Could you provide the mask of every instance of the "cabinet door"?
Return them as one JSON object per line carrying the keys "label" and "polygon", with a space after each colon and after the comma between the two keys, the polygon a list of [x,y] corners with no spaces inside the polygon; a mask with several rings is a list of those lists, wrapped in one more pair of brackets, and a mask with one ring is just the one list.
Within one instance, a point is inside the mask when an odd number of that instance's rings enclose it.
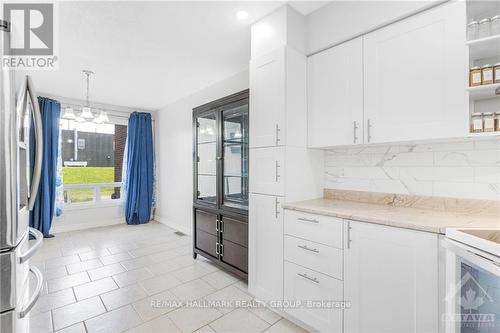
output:
{"label": "cabinet door", "polygon": [[210,111],[201,115],[196,118],[196,136],[195,141],[196,157],[195,172],[196,172],[194,200],[199,203],[208,204],[215,206],[217,203],[217,134],[217,115],[216,111]]}
{"label": "cabinet door", "polygon": [[267,148],[250,149],[250,192],[255,193],[284,196],[284,179],[285,171],[284,167],[285,153],[284,147],[271,147]]}
{"label": "cabinet door", "polygon": [[280,145],[284,145],[285,131],[285,52],[283,47],[276,51],[256,59],[252,59],[250,63],[250,147],[264,147]]}
{"label": "cabinet door", "polygon": [[245,272],[248,272],[248,223],[246,222],[224,216],[222,216],[221,223],[222,251],[221,260]]}
{"label": "cabinet door", "polygon": [[439,320],[438,311],[438,236],[434,234],[371,224],[350,221],[347,233],[344,266],[344,285],[345,299],[352,306],[344,311],[345,324],[345,332],[437,332]]}
{"label": "cabinet door", "polygon": [[216,230],[217,226],[216,222],[218,218],[217,214],[197,209],[195,211],[195,247],[214,257],[219,257],[216,250],[218,239],[218,231]]}
{"label": "cabinet door", "polygon": [[442,5],[365,35],[364,40],[364,80],[365,142],[376,143],[409,140],[454,137],[467,135],[467,117],[468,103],[466,89],[467,80],[466,73],[465,27],[465,2],[459,1]]}
{"label": "cabinet door", "polygon": [[308,58],[308,75],[307,79],[308,95],[308,147],[325,147],[363,143],[363,55],[362,36],[312,56]]}
{"label": "cabinet door", "polygon": [[273,196],[254,194],[250,194],[249,217],[249,277],[248,275],[249,290],[257,299],[267,301],[283,300],[283,216],[280,202],[281,198]]}

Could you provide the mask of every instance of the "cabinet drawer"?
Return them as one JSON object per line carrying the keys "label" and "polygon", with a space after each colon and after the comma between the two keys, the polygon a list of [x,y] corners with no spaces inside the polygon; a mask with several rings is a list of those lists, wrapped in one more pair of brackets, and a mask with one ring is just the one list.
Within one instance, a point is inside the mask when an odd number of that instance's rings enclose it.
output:
{"label": "cabinet drawer", "polygon": [[290,236],[285,236],[284,255],[285,259],[289,261],[336,278],[342,280],[343,278],[343,250],[327,246],[321,244]]}
{"label": "cabinet drawer", "polygon": [[338,248],[343,248],[343,219],[312,214],[291,210],[285,210],[285,222],[284,229],[286,234]]}
{"label": "cabinet drawer", "polygon": [[[343,282],[319,273],[285,261],[284,286],[284,299],[292,301],[308,301],[343,302]],[[321,307],[301,307],[284,309],[285,311],[318,331],[325,332],[342,332],[343,310],[339,307],[335,307],[334,304],[327,304]]]}
{"label": "cabinet drawer", "polygon": [[248,223],[234,219],[223,216],[222,221],[222,231],[223,229],[222,236],[224,241],[227,240],[240,245],[244,247],[248,247]]}
{"label": "cabinet drawer", "polygon": [[230,241],[223,241],[223,250],[222,261],[223,261],[241,270],[246,273],[248,270],[248,251],[247,247],[244,247],[238,244],[236,244]]}
{"label": "cabinet drawer", "polygon": [[195,217],[196,229],[199,229],[204,231],[215,236],[217,235],[216,226],[217,214],[213,213],[210,213],[202,210],[196,209]]}
{"label": "cabinet drawer", "polygon": [[196,229],[196,248],[197,248],[217,258],[216,249],[217,237],[211,234],[205,232],[200,229]]}

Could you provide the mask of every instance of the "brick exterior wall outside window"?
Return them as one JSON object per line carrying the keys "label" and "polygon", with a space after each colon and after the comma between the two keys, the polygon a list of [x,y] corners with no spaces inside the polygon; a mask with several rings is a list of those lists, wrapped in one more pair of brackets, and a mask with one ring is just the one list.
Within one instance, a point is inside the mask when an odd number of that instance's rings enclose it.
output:
{"label": "brick exterior wall outside window", "polygon": [[[121,182],[122,178],[122,164],[124,153],[127,135],[127,125],[115,125],[115,133],[114,138],[115,142],[114,159],[114,182]],[[120,198],[120,188],[115,188],[114,199]]]}

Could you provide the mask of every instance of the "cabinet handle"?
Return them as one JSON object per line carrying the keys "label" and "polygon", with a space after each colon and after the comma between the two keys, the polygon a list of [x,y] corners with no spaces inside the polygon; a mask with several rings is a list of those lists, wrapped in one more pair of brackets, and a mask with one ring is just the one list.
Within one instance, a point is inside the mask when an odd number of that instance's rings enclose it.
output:
{"label": "cabinet handle", "polygon": [[319,253],[319,250],[315,248],[310,248],[306,245],[298,245],[299,248],[309,251],[316,253]]}
{"label": "cabinet handle", "polygon": [[372,137],[371,134],[371,127],[372,127],[370,119],[368,119],[367,122],[367,139],[368,143],[370,142]]}
{"label": "cabinet handle", "polygon": [[313,277],[309,277],[307,274],[303,273],[296,273],[300,276],[313,282],[318,283],[319,283],[319,280],[317,278]]}
{"label": "cabinet handle", "polygon": [[279,212],[278,206],[279,204],[279,201],[277,197],[275,197],[275,217],[277,220]]}
{"label": "cabinet handle", "polygon": [[275,180],[277,183],[280,177],[279,172],[279,170],[280,166],[278,161],[276,159],[275,164]]}
{"label": "cabinet handle", "polygon": [[225,226],[224,220],[219,220],[219,230],[220,232],[224,232]]}
{"label": "cabinet handle", "polygon": [[216,246],[216,247],[215,251],[217,255],[220,255],[219,247],[219,243],[217,241]]}
{"label": "cabinet handle", "polygon": [[217,218],[216,221],[216,231],[219,231],[220,229],[219,224],[220,222]]}
{"label": "cabinet handle", "polygon": [[278,124],[276,124],[275,127],[275,141],[276,145],[278,145],[280,141],[279,135],[280,129]]}
{"label": "cabinet handle", "polygon": [[219,244],[219,254],[222,258],[224,255],[224,246],[223,244]]}
{"label": "cabinet handle", "polygon": [[314,219],[302,218],[298,218],[298,220],[308,222],[315,223],[319,223],[319,221]]}
{"label": "cabinet handle", "polygon": [[347,221],[347,227],[346,244],[346,248],[349,249],[350,249],[350,242],[351,244],[350,233],[352,228],[351,226],[351,222],[349,221]]}
{"label": "cabinet handle", "polygon": [[356,144],[357,142],[358,137],[357,136],[357,130],[358,128],[357,121],[355,121],[353,122],[354,132],[353,130],[354,134],[353,143]]}

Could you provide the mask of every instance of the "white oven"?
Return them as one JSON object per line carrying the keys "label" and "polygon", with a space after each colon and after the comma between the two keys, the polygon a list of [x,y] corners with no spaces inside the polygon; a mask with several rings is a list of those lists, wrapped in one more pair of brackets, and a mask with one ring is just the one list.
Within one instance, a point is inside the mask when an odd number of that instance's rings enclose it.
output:
{"label": "white oven", "polygon": [[500,230],[470,229],[451,229],[446,232],[444,243],[446,250],[446,268],[445,272],[446,280],[445,311],[442,318],[446,333],[500,333]]}

